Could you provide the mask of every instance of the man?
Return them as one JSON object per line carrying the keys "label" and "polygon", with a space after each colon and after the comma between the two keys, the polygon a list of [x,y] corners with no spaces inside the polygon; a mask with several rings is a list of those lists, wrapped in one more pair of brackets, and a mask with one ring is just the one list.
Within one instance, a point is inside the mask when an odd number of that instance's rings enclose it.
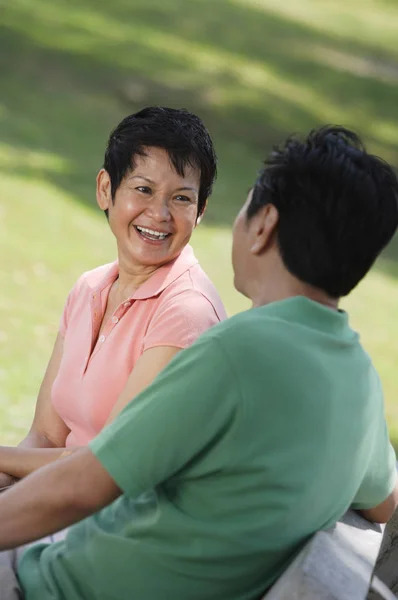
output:
{"label": "man", "polygon": [[[13,576],[14,567],[27,600],[66,599],[211,600],[250,600],[260,597],[278,578],[313,533],[334,523],[351,506],[373,521],[387,521],[397,504],[395,457],[388,440],[380,381],[345,313],[338,310],[338,301],[356,286],[393,235],[398,225],[398,182],[389,165],[366,153],[356,135],[342,128],[328,127],[312,132],[304,142],[290,139],[270,156],[236,221],[233,234],[233,260],[236,288],[252,300],[253,308],[208,331],[190,348],[175,358],[154,383],[125,408],[118,418],[85,449],[36,472],[0,497],[0,549],[15,548],[73,524],[65,541],[53,544],[35,544],[16,561],[14,553],[2,554],[4,578]],[[18,598],[10,592],[0,598]]]}

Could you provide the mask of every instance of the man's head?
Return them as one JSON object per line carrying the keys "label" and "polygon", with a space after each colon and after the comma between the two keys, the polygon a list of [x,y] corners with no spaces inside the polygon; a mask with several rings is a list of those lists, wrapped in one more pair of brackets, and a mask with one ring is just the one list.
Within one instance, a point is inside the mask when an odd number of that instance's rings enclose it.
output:
{"label": "man's head", "polygon": [[260,277],[262,272],[267,278],[279,260],[286,272],[300,282],[334,299],[347,295],[367,273],[381,251],[393,237],[398,225],[398,180],[391,167],[379,157],[368,154],[357,135],[342,127],[328,126],[311,132],[304,141],[290,137],[283,146],[271,153],[235,223],[233,258],[236,288],[250,296],[249,290],[253,287],[250,278]]}
{"label": "man's head", "polygon": [[184,109],[178,109],[159,107],[148,107],[123,119],[111,134],[108,143],[104,160],[104,168],[110,177],[112,198],[115,199],[116,193],[126,174],[134,170],[136,158],[146,156],[146,149],[151,148],[162,149],[167,152],[171,163],[178,175],[183,176],[187,167],[197,169],[200,173],[200,185],[198,199],[198,217],[202,215],[206,206],[206,202],[211,193],[214,180],[216,176],[216,156],[211,138],[201,119],[197,116]]}

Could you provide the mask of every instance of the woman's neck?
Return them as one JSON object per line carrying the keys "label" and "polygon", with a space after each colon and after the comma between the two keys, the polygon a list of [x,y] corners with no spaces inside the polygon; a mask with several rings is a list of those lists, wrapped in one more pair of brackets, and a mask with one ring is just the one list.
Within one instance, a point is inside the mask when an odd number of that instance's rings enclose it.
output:
{"label": "woman's neck", "polygon": [[135,269],[132,266],[127,269],[122,265],[119,264],[119,273],[114,285],[114,292],[120,299],[122,301],[133,295],[136,290],[145,283],[158,268],[157,266],[143,267]]}

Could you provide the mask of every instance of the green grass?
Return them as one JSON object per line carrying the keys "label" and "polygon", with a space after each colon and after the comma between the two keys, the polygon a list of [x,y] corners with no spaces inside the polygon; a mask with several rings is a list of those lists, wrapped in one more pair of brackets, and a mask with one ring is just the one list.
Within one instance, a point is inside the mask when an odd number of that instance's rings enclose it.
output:
{"label": "green grass", "polygon": [[[30,424],[38,388],[53,342],[66,294],[80,272],[114,258],[115,250],[105,219],[94,207],[94,177],[101,164],[105,142],[111,128],[125,115],[149,103],[188,107],[203,116],[217,143],[221,172],[204,222],[194,235],[193,243],[201,262],[219,288],[230,315],[249,306],[233,289],[230,262],[230,226],[262,159],[272,145],[294,130],[303,132],[320,123],[335,122],[356,128],[364,137],[370,149],[394,163],[398,149],[398,7],[394,1],[348,0],[192,0],[188,3],[178,0],[73,0],[18,0],[0,5],[2,14],[0,30],[0,262],[0,443],[16,443]],[[383,378],[391,435],[398,446],[398,384],[393,370],[398,361],[398,324],[395,315],[398,304],[398,243],[396,239],[369,276],[345,303]]]}

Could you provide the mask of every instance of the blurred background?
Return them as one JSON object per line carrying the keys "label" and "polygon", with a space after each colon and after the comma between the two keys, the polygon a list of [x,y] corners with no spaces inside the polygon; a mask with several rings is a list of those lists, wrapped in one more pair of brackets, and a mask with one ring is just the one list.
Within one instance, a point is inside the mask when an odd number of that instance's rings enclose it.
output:
{"label": "blurred background", "polygon": [[[219,176],[206,217],[194,235],[193,244],[199,259],[219,289],[230,315],[248,307],[248,302],[233,290],[230,262],[231,224],[269,148],[292,132],[304,132],[321,123],[335,123],[352,127],[364,137],[369,149],[396,165],[398,160],[398,0],[49,0],[0,0],[0,444],[17,444],[30,424],[39,387],[54,340],[66,296],[77,277],[84,271],[115,258],[115,247],[104,216],[95,205],[95,176],[102,163],[105,144],[111,129],[126,115],[150,104],[185,107],[201,115],[214,137],[219,156]],[[387,414],[393,443],[398,447],[398,245],[397,237],[367,278],[344,303],[379,371],[385,391]]]}

